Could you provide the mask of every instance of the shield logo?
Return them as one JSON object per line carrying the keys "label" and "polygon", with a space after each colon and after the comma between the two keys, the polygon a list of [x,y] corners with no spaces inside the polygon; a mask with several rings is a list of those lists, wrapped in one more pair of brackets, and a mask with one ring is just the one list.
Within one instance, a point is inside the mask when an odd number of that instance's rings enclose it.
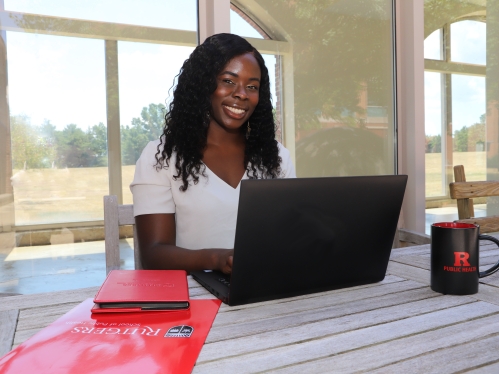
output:
{"label": "shield logo", "polygon": [[166,333],[164,337],[178,337],[189,338],[192,334],[194,329],[190,326],[186,325],[178,325],[180,326],[175,326],[170,328]]}

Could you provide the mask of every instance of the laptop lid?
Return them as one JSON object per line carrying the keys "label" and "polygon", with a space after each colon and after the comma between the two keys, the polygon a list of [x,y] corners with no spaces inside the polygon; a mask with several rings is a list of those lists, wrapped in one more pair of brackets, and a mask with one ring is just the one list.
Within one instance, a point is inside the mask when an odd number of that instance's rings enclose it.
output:
{"label": "laptop lid", "polygon": [[230,283],[229,305],[238,305],[382,281],[385,275],[397,226],[407,180],[407,175],[336,177],[260,180],[242,180],[241,186],[235,239],[233,268]]}

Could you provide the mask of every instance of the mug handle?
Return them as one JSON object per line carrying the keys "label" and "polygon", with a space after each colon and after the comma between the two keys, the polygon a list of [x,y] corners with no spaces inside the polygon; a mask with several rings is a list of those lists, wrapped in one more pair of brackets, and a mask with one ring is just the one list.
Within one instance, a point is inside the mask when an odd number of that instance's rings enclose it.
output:
{"label": "mug handle", "polygon": [[[479,278],[482,278],[490,275],[494,273],[499,270],[499,260],[497,263],[487,270],[483,272],[479,272]],[[478,238],[480,240],[486,240],[494,242],[499,248],[499,241],[497,238],[487,235],[479,235]]]}

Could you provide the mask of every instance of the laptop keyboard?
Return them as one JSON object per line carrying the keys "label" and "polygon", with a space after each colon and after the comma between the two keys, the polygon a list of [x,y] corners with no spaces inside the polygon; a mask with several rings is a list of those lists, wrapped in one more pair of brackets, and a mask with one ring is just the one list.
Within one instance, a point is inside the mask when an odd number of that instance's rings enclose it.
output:
{"label": "laptop keyboard", "polygon": [[230,275],[222,275],[217,278],[219,282],[227,286],[228,287],[230,287]]}

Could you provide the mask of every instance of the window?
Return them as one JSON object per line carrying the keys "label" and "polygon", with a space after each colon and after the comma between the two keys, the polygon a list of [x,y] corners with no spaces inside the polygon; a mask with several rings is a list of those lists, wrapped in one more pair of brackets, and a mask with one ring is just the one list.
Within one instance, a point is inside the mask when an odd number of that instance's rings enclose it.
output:
{"label": "window", "polygon": [[[497,50],[498,31],[494,21],[498,17],[499,5],[492,1],[474,2],[461,1],[462,7],[456,7],[454,1],[441,0],[425,4],[425,98],[426,166],[426,229],[429,234],[431,222],[458,219],[456,204],[449,196],[449,183],[454,182],[453,165],[464,165],[467,180],[478,180],[497,179],[497,140],[495,134],[499,125],[497,117],[497,98],[499,94],[495,81],[498,75]],[[482,216],[491,213],[494,205],[484,199],[475,199],[475,215]]]}
{"label": "window", "polygon": [[392,174],[396,171],[395,141],[392,22],[392,0],[372,2],[357,1],[321,2],[291,2],[244,1],[231,1],[237,10],[230,17],[249,17],[256,25],[253,29],[237,30],[243,36],[268,36],[263,40],[254,42],[259,48],[276,54],[276,116],[281,128],[281,139],[285,146],[293,153],[298,177],[383,174]]}
{"label": "window", "polygon": [[[102,238],[102,195],[117,194],[123,203],[132,202],[128,186],[133,176],[134,164],[144,146],[162,126],[162,119],[180,66],[197,44],[197,0],[94,0],[54,1],[0,0],[0,58],[0,234],[6,234],[8,251],[0,256],[3,268],[28,269],[31,275],[44,273],[50,290],[100,284],[104,277],[104,256]],[[397,171],[392,0],[300,1],[235,0],[231,2],[230,30],[248,39],[263,55],[269,70],[279,140],[292,152],[299,177],[374,174],[391,174]],[[41,293],[43,284],[28,277],[9,278],[10,272],[0,272],[0,292]],[[131,268],[131,240],[123,241],[124,268]],[[49,277],[64,273],[66,281]]]}
{"label": "window", "polygon": [[[130,146],[130,137],[152,113],[158,115],[168,101],[168,92],[183,61],[197,44],[197,0],[147,0],[140,2],[124,0],[87,0],[39,2],[12,0],[2,0],[0,6],[0,53],[0,246],[9,250],[1,252],[0,291],[30,293],[50,290],[100,284],[106,274],[101,270],[94,272],[96,264],[104,265],[104,248],[102,240],[103,195],[116,194],[126,203],[131,201],[128,185],[137,153]],[[129,242],[124,241],[122,254],[133,253]],[[36,281],[30,275],[44,275],[44,282]],[[23,277],[12,276],[27,268]],[[124,267],[130,266],[128,257],[124,259]],[[56,275],[65,274],[64,283]],[[83,277],[83,272],[98,276]]]}

